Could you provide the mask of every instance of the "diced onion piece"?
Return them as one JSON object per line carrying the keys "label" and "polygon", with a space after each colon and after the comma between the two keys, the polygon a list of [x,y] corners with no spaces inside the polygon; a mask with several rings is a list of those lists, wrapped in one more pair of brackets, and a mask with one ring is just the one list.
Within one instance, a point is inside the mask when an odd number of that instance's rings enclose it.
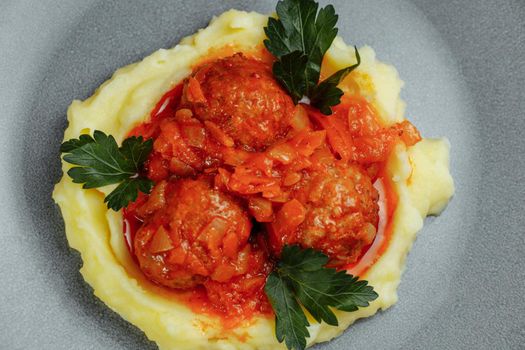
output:
{"label": "diced onion piece", "polygon": [[312,166],[319,167],[321,167],[327,165],[332,164],[334,158],[332,153],[329,148],[325,147],[316,150],[309,159],[310,159]]}
{"label": "diced onion piece", "polygon": [[226,262],[216,267],[211,276],[212,279],[219,282],[225,282],[232,278],[236,273],[236,267]]}
{"label": "diced onion piece", "polygon": [[249,159],[245,162],[246,168],[251,168],[256,171],[259,170],[263,172],[266,176],[271,177],[272,175],[273,164],[274,162],[267,154],[263,153],[258,153],[251,155]]}
{"label": "diced onion piece", "polygon": [[263,193],[263,197],[267,198],[273,203],[285,203],[289,201],[290,200],[288,192],[279,191],[279,193]]}
{"label": "diced onion piece", "polygon": [[144,205],[137,209],[137,215],[141,217],[145,217],[150,214],[164,206],[166,202],[165,197],[165,192],[167,185],[167,181],[161,181],[154,187],[147,201]]}
{"label": "diced onion piece", "polygon": [[231,258],[231,259],[235,258],[236,255],[238,251],[240,242],[239,243],[239,238],[236,232],[229,232],[224,238],[222,244],[223,242],[223,251],[225,256]]}
{"label": "diced onion piece", "polygon": [[344,122],[335,115],[327,116],[322,115],[318,112],[312,110],[310,113],[313,118],[317,121],[322,128],[326,130],[326,135],[328,142],[334,151],[338,153],[343,160],[348,160],[352,159],[352,154],[354,150],[352,139]]}
{"label": "diced onion piece", "polygon": [[296,228],[305,220],[306,214],[306,210],[302,204],[296,199],[292,199],[284,204],[277,213],[275,219],[268,227],[269,243],[274,253],[279,254],[283,246],[287,244],[292,244],[297,242]]}
{"label": "diced onion piece", "polygon": [[173,143],[179,141],[181,138],[181,136],[178,124],[173,121],[165,120],[160,123],[160,129],[161,133],[157,139],[155,139],[153,147],[154,151],[160,153],[164,155],[172,155],[173,151]]}
{"label": "diced onion piece", "polygon": [[321,200],[326,185],[330,180],[326,178],[318,177],[312,181],[311,186],[311,190],[308,195],[308,200],[311,202],[317,202]]}
{"label": "diced onion piece", "polygon": [[368,245],[372,243],[373,242],[377,232],[375,226],[368,222],[367,221],[361,231],[362,233],[362,238],[364,243]]}
{"label": "diced onion piece", "polygon": [[275,221],[277,226],[282,228],[286,226],[286,231],[293,230],[301,224],[305,220],[306,210],[302,203],[296,199],[292,199],[283,205],[277,214],[276,220]]}
{"label": "diced onion piece", "polygon": [[224,188],[228,188],[229,181],[231,176],[230,172],[223,168],[220,168],[216,171],[218,172],[214,179],[214,183],[216,187],[224,189]]}
{"label": "diced onion piece", "polygon": [[276,183],[276,179],[269,177],[260,175],[252,171],[252,169],[248,169],[241,167],[236,168],[231,180],[238,182],[242,184],[251,185],[267,185]]}
{"label": "diced onion piece", "polygon": [[164,252],[170,250],[174,248],[173,244],[166,229],[162,226],[160,226],[150,242],[150,249],[151,253],[155,254]]}
{"label": "diced onion piece", "polygon": [[273,147],[267,152],[269,157],[284,164],[290,164],[293,160],[297,158],[297,152],[294,147],[287,143],[283,143]]}
{"label": "diced onion piece", "polygon": [[292,117],[290,124],[294,130],[299,131],[303,130],[309,127],[309,123],[310,124],[307,112],[303,106],[299,104],[299,105],[296,106],[295,111]]}
{"label": "diced onion piece", "polygon": [[220,255],[219,247],[228,229],[228,221],[221,217],[215,217],[204,227],[199,235],[198,240],[207,245],[212,255],[216,256]]}
{"label": "diced onion piece", "polygon": [[196,123],[184,125],[181,128],[186,141],[187,141],[188,145],[201,149],[205,147],[206,134],[205,130],[201,125]]}
{"label": "diced onion piece", "polygon": [[349,130],[354,134],[357,134],[363,136],[369,136],[373,135],[381,130],[382,128],[378,121],[374,111],[371,107],[366,101],[362,99],[354,100],[353,99],[353,103],[349,106],[347,117]]}
{"label": "diced onion piece", "polygon": [[209,275],[209,272],[204,264],[200,258],[190,251],[186,251],[186,255],[187,253],[185,262],[187,265],[189,270],[193,271],[196,275],[197,274],[205,276]]}
{"label": "diced onion piece", "polygon": [[407,146],[411,146],[420,141],[421,140],[421,136],[419,132],[415,126],[407,120],[404,120],[403,122],[393,125],[390,129],[394,130],[401,139]]}
{"label": "diced onion piece", "polygon": [[296,172],[288,172],[283,179],[283,185],[286,186],[291,186],[295,184],[301,180],[302,176],[300,173]]}
{"label": "diced onion piece", "polygon": [[183,122],[191,120],[193,118],[193,114],[191,110],[186,108],[184,108],[176,111],[175,116],[175,120],[180,121],[178,122]]}
{"label": "diced onion piece", "polygon": [[267,279],[263,276],[250,276],[249,278],[245,278],[240,281],[240,285],[241,289],[242,290],[247,293],[252,293],[256,291],[261,289],[264,285]]}
{"label": "diced onion piece", "polygon": [[251,197],[248,202],[248,205],[250,212],[255,218],[259,222],[271,222],[273,219],[273,211],[272,202],[267,199],[259,197]]}
{"label": "diced onion piece", "polygon": [[301,155],[308,157],[317,149],[325,143],[326,135],[326,130],[321,130],[317,131],[304,131],[300,132],[293,137],[289,142],[297,151]]}
{"label": "diced onion piece", "polygon": [[[299,157],[298,159],[288,166],[288,170],[298,172],[304,169],[310,168],[312,165],[312,159],[314,158]],[[326,151],[330,152],[329,150]]]}
{"label": "diced onion piece", "polygon": [[181,265],[185,262],[187,253],[184,247],[180,246],[178,247],[173,249],[169,252],[168,257],[168,261],[170,264]]}
{"label": "diced onion piece", "polygon": [[249,264],[250,260],[250,245],[247,244],[238,254],[237,257],[235,264],[237,274],[243,274],[247,273],[250,266]]}
{"label": "diced onion piece", "polygon": [[195,77],[192,77],[188,78],[188,83],[185,88],[186,90],[184,95],[187,98],[188,102],[195,104],[204,103],[207,101],[201,88],[200,84],[197,79],[193,78]]}
{"label": "diced onion piece", "polygon": [[237,166],[242,164],[247,161],[247,160],[250,156],[250,153],[246,151],[238,149],[232,148],[226,148],[223,153],[223,157],[224,163],[228,165]]}
{"label": "diced onion piece", "polygon": [[278,198],[282,198],[284,194],[279,184],[280,183],[275,182],[265,186],[264,188],[261,188],[262,196],[269,199],[273,202],[275,202],[277,197]]}
{"label": "diced onion piece", "polygon": [[189,165],[174,157],[170,160],[169,168],[171,172],[177,175],[182,176],[186,176],[191,175],[194,173],[194,169]]}
{"label": "diced onion piece", "polygon": [[168,162],[163,158],[161,154],[155,153],[150,156],[147,165],[148,178],[155,182],[158,182],[169,177]]}
{"label": "diced onion piece", "polygon": [[218,126],[214,123],[210,121],[205,121],[204,123],[206,128],[210,133],[212,137],[216,139],[218,142],[227,147],[233,147],[234,145],[234,140],[229,136]]}

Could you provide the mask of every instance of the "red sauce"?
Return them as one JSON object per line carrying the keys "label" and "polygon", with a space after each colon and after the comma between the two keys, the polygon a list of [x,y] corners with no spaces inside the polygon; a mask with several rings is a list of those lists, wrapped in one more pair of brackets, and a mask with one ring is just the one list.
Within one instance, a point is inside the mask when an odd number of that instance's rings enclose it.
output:
{"label": "red sauce", "polygon": [[154,139],[154,146],[145,168],[148,177],[156,183],[151,195],[142,194],[124,210],[126,237],[130,250],[146,278],[168,296],[183,301],[195,311],[220,316],[226,329],[257,315],[271,315],[272,311],[263,290],[265,281],[284,244],[296,244],[321,250],[330,257],[330,265],[340,269],[356,266],[375,241],[379,220],[378,193],[373,184],[378,180],[383,181],[387,223],[374,262],[386,250],[392,231],[391,219],[397,204],[397,196],[383,169],[395,143],[413,144],[420,140],[419,132],[407,121],[386,128],[382,125],[373,108],[364,98],[353,96],[345,97],[328,118],[307,105],[295,106],[271,75],[271,62],[265,57],[234,55],[226,58],[207,61],[196,68],[192,76],[165,94],[152,111],[150,120],[134,128],[130,134]]}

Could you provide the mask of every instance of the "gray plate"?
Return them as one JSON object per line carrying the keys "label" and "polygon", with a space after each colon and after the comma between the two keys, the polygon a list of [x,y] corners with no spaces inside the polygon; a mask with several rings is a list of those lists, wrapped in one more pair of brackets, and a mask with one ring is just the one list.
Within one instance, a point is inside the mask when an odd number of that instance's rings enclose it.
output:
{"label": "gray plate", "polygon": [[[408,103],[408,115],[426,136],[447,136],[452,144],[452,171],[457,187],[456,195],[442,216],[428,220],[408,259],[408,265],[399,289],[399,303],[389,310],[355,325],[341,337],[318,349],[523,349],[525,342],[525,234],[525,151],[523,110],[525,106],[525,6],[522,0],[478,1],[333,1],[339,13],[341,33],[349,44],[369,44],[375,48],[380,59],[394,64],[407,84],[402,95]],[[60,215],[50,196],[54,184],[60,177],[58,147],[66,124],[65,111],[71,100],[86,98],[119,67],[138,60],[159,48],[172,46],[182,37],[206,25],[212,16],[232,7],[269,12],[274,8],[274,1],[214,1],[103,1],[3,0],[0,9],[0,188],[2,229],[0,235],[0,349],[156,349],[140,331],[127,323],[97,300],[78,272],[81,262],[77,253],[68,248]]]}

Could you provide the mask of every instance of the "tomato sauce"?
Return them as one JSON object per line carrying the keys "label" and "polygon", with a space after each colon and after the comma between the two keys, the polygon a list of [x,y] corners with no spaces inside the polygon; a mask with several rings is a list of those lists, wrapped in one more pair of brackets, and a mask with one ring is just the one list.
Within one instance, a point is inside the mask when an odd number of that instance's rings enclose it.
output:
{"label": "tomato sauce", "polygon": [[345,96],[329,117],[309,106],[301,104],[295,106],[271,75],[271,62],[266,58],[236,54],[229,57],[206,61],[196,68],[190,77],[165,94],[153,109],[149,120],[133,129],[129,134],[154,139],[153,150],[145,166],[146,175],[156,183],[150,195],[142,194],[124,210],[125,234],[132,255],[146,277],[168,295],[184,302],[194,311],[219,316],[227,329],[258,315],[272,315],[271,307],[264,293],[265,280],[285,244],[296,244],[321,250],[330,257],[329,266],[362,274],[380,257],[388,245],[392,231],[392,219],[397,203],[397,197],[384,168],[389,155],[398,141],[410,145],[421,140],[418,131],[407,121],[386,127],[380,122],[374,109],[365,99],[357,96]]}

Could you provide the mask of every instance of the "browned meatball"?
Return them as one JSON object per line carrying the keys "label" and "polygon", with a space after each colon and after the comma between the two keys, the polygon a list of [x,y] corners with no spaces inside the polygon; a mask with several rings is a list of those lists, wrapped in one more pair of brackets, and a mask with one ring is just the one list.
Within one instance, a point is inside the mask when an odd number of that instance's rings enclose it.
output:
{"label": "browned meatball", "polygon": [[192,77],[186,80],[183,95],[183,103],[192,109],[199,120],[211,122],[220,128],[238,144],[252,149],[261,150],[268,146],[287,132],[290,120],[294,110],[294,105],[290,97],[273,77],[270,64],[246,57],[241,53],[209,63],[197,68]]}
{"label": "browned meatball", "polygon": [[188,288],[209,279],[220,282],[226,281],[234,276],[246,273],[247,265],[246,261],[251,253],[250,247],[247,243],[251,227],[250,221],[244,209],[231,197],[212,188],[207,180],[187,180],[163,181],[157,184],[147,202],[136,211],[144,217],[144,223],[135,236],[134,245],[135,253],[141,269],[149,279],[159,284],[172,288]]}
{"label": "browned meatball", "polygon": [[369,177],[358,165],[343,165],[341,161],[309,172],[298,186],[292,195],[293,199],[283,206],[271,228],[274,247],[278,250],[285,244],[298,243],[304,247],[311,247],[322,251],[330,257],[330,265],[335,266],[342,266],[356,261],[359,257],[363,248],[372,243],[375,237],[378,220],[378,194],[373,186]]}

